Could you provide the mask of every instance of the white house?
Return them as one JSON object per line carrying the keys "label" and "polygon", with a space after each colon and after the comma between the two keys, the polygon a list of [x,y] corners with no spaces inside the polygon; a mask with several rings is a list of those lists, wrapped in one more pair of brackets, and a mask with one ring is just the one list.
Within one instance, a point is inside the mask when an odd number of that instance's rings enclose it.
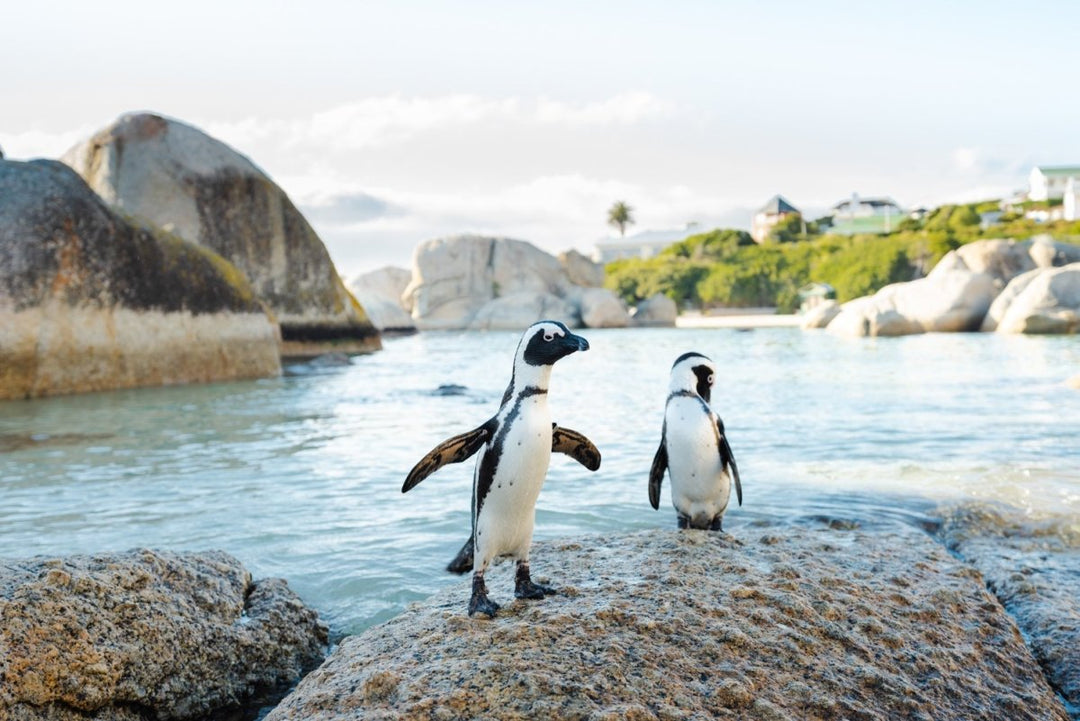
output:
{"label": "white house", "polygon": [[1080,166],[1037,166],[1032,169],[1029,178],[1029,186],[1028,199],[1034,201],[1046,201],[1052,199],[1062,198],[1065,194],[1066,185],[1072,177],[1080,179]]}
{"label": "white house", "polygon": [[854,192],[851,198],[838,203],[831,208],[832,215],[837,219],[846,218],[865,218],[879,216],[890,216],[898,220],[904,215],[904,211],[892,198],[861,198]]}
{"label": "white house", "polygon": [[766,240],[771,229],[782,220],[791,215],[799,214],[801,212],[780,195],[775,195],[761,208],[753,216],[751,227],[751,235],[756,242],[761,243]]}
{"label": "white house", "polygon": [[1073,177],[1069,177],[1066,183],[1063,196],[1063,219],[1073,221],[1080,219],[1080,179]]}
{"label": "white house", "polygon": [[597,242],[592,258],[596,262],[603,264],[622,258],[651,258],[667,247],[701,231],[696,223],[688,223],[683,229],[649,230],[626,237],[604,239]]}

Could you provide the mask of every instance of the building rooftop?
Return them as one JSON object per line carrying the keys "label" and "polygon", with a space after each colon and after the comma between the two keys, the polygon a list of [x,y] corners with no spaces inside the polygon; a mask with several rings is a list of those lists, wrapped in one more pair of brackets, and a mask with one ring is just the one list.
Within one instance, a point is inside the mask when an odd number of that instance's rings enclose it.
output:
{"label": "building rooftop", "polygon": [[774,195],[763,207],[758,210],[758,213],[771,214],[792,213],[796,213],[800,212],[797,208],[780,195]]}
{"label": "building rooftop", "polygon": [[1048,177],[1063,177],[1080,176],[1080,166],[1041,166],[1035,166],[1042,174]]}

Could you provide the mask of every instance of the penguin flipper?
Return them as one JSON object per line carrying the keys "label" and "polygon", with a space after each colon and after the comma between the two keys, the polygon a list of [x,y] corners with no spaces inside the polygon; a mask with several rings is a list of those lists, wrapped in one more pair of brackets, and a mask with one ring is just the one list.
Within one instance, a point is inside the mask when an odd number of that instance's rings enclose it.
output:
{"label": "penguin flipper", "polygon": [[660,494],[664,474],[668,466],[668,458],[666,448],[665,439],[662,438],[658,449],[654,457],[649,476],[649,487],[648,487],[650,503],[655,510],[659,510]]}
{"label": "penguin flipper", "polygon": [[601,454],[594,444],[581,433],[564,427],[560,427],[553,423],[552,444],[552,451],[562,453],[573,458],[590,471],[595,471],[599,469],[601,462]]}
{"label": "penguin flipper", "polygon": [[730,446],[725,435],[722,421],[718,419],[717,424],[719,436],[719,450],[722,464],[724,468],[730,468],[736,491],[738,503],[742,506],[742,495],[741,484],[738,469]]}
{"label": "penguin flipper", "polygon": [[497,420],[493,418],[485,424],[466,433],[449,438],[438,445],[427,454],[412,469],[402,487],[402,493],[407,492],[433,473],[446,464],[462,462],[475,454],[490,437]]}

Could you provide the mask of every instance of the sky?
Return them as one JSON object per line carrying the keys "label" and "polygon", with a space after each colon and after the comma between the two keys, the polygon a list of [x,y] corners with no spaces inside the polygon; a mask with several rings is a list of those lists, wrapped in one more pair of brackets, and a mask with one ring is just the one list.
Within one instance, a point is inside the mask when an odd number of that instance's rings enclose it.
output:
{"label": "sky", "polygon": [[8,159],[53,158],[129,111],[153,111],[198,127],[249,157],[284,189],[312,223],[346,278],[388,264],[409,267],[414,248],[424,240],[467,232],[525,239],[553,253],[572,248],[590,253],[597,241],[617,233],[605,221],[616,200],[630,204],[636,222],[627,233],[685,227],[749,227],[752,211],[778,193],[811,216],[852,195],[892,197],[905,208],[993,198],[1024,189],[1034,164],[1080,164],[1080,2],[738,2],[685,0],[572,2],[307,0],[303,3],[192,0],[167,4],[128,0],[37,0],[6,5],[0,39],[0,147]]}

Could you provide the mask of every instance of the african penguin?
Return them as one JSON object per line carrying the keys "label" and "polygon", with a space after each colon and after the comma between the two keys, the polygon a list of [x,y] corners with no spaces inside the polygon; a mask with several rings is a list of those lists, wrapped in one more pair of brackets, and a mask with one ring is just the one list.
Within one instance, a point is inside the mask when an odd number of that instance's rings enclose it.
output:
{"label": "african penguin", "polygon": [[689,352],[680,356],[672,367],[660,445],[654,457],[649,478],[649,500],[654,509],[659,509],[660,491],[665,469],[670,474],[672,501],[676,510],[679,528],[722,530],[722,518],[728,504],[733,480],[740,507],[742,503],[741,483],[736,463],[726,436],[723,422],[710,406],[711,391],[716,375],[715,364],[701,353]]}
{"label": "african penguin", "polygon": [[547,320],[535,323],[523,333],[515,354],[512,377],[496,415],[474,430],[451,438],[436,446],[410,472],[401,490],[405,493],[444,465],[461,462],[480,451],[474,473],[472,508],[472,535],[451,565],[451,571],[475,567],[468,615],[479,611],[493,617],[500,606],[488,598],[483,575],[494,558],[509,556],[517,561],[515,592],[517,598],[539,599],[555,590],[532,582],[528,562],[535,517],[535,505],[547,472],[552,451],[568,454],[593,472],[600,467],[600,453],[583,434],[552,424],[547,401],[548,386],[553,364],[568,354],[589,349],[588,341],[572,333],[562,322]]}

